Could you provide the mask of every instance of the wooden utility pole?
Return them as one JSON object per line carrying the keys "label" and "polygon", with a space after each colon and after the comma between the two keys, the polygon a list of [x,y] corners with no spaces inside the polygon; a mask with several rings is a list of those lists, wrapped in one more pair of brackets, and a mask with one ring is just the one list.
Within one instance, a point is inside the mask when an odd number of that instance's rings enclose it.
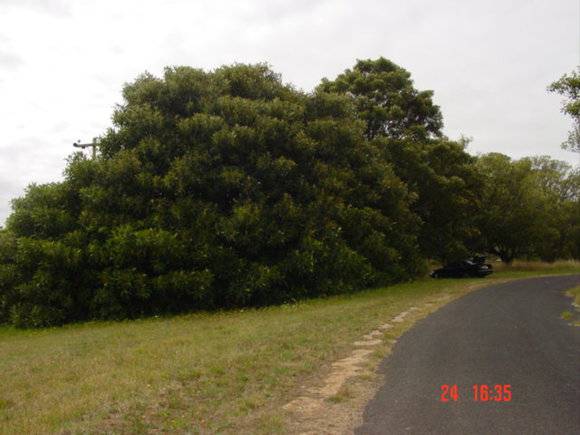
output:
{"label": "wooden utility pole", "polygon": [[92,142],[93,143],[81,144],[80,141],[73,143],[74,148],[75,147],[84,149],[88,147],[92,147],[92,159],[95,159],[96,157],[97,138],[95,137]]}

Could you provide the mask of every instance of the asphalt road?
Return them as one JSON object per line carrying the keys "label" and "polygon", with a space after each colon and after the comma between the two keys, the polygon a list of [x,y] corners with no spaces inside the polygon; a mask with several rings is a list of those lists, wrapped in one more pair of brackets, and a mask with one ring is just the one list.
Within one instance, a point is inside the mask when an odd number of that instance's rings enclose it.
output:
{"label": "asphalt road", "polygon": [[[580,275],[527,279],[483,288],[451,303],[419,322],[399,339],[391,355],[383,362],[380,370],[385,374],[385,383],[365,409],[363,424],[355,431],[360,434],[580,434],[580,327],[572,327],[560,317],[563,310],[571,310],[571,299],[564,297],[564,291],[580,283]],[[502,385],[510,385],[511,401],[474,401],[473,384],[492,386],[501,385],[497,399],[509,399]],[[457,402],[447,395],[448,402],[441,402],[442,384],[457,385]]]}

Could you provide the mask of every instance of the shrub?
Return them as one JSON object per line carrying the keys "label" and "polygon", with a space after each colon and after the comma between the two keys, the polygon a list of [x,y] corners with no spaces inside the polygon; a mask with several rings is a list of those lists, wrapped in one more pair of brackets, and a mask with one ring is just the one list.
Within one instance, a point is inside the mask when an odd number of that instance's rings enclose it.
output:
{"label": "shrub", "polygon": [[365,122],[359,119],[350,97],[321,91],[308,95],[282,83],[280,77],[264,65],[234,65],[209,72],[183,67],[167,68],[162,79],[145,74],[123,89],[124,102],[113,113],[113,126],[99,139],[99,156],[91,161],[76,153],[68,160],[64,182],[30,187],[23,198],[14,201],[0,253],[0,317],[21,326],[51,325],[84,319],[127,318],[168,312],[277,303],[304,297],[354,291],[371,284],[408,278],[416,273],[421,260],[417,247],[418,220],[408,207],[413,198],[384,157],[380,147],[365,138]]}

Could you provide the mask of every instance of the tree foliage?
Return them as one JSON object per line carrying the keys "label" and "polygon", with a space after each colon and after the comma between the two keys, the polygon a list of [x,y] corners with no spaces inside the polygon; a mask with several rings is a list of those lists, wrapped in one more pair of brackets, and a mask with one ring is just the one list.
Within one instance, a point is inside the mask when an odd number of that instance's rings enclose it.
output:
{"label": "tree foliage", "polygon": [[580,69],[577,71],[573,71],[569,74],[565,74],[558,80],[552,83],[549,87],[549,91],[556,93],[565,97],[562,107],[562,111],[573,118],[573,126],[571,131],[569,132],[567,140],[562,145],[562,147],[571,151],[580,152]]}
{"label": "tree foliage", "polygon": [[558,258],[578,258],[580,220],[577,213],[580,195],[579,172],[564,162],[553,160],[546,156],[513,160],[504,154],[492,153],[480,157],[477,163],[482,175],[486,177],[485,187],[481,210],[478,215],[484,249],[497,255],[504,261],[509,263],[517,257],[537,258],[548,261],[552,261]]}
{"label": "tree foliage", "polygon": [[167,312],[277,303],[304,297],[352,291],[370,285],[412,277],[423,265],[416,246],[417,219],[409,209],[410,193],[374,144],[364,139],[365,124],[357,118],[352,102],[344,96],[319,92],[307,96],[286,85],[266,65],[233,65],[209,73],[184,67],[166,69],[163,79],[146,73],[123,89],[124,103],[113,112],[113,126],[99,141],[100,156],[94,161],[77,154],[70,158],[63,182],[30,187],[24,197],[14,201],[3,242],[3,263],[2,316],[15,324],[29,326],[49,325],[90,318],[122,318]]}
{"label": "tree foliage", "polygon": [[440,137],[443,124],[442,117],[439,107],[432,102],[433,91],[419,91],[414,88],[410,73],[389,60],[382,58],[374,60],[359,60],[352,69],[348,69],[334,80],[323,79],[318,89],[327,92],[346,94],[353,97],[358,114],[366,123],[366,135],[369,140],[379,136],[384,136],[396,139],[424,139],[432,137]]}
{"label": "tree foliage", "polygon": [[443,137],[441,130],[443,126],[442,116],[438,106],[432,102],[433,91],[419,91],[414,88],[410,73],[387,59],[380,58],[376,60],[359,60],[353,68],[347,70],[332,81],[324,79],[318,89],[327,92],[340,93],[351,98],[356,106],[358,115],[366,124],[366,137],[380,147],[384,154],[385,160],[392,165],[397,176],[402,179],[415,198],[411,208],[421,221],[422,225],[419,234],[419,242],[423,256],[444,260],[455,260],[468,254],[479,233],[474,223],[482,183],[474,165],[475,159],[465,152],[465,142],[456,142]]}
{"label": "tree foliage", "polygon": [[466,140],[454,141],[442,136],[442,116],[429,91],[416,90],[408,72],[386,59],[361,61],[332,81],[326,79],[309,95],[286,84],[265,64],[225,66],[209,72],[187,67],[166,68],[162,78],[145,73],[123,88],[123,103],[115,108],[111,127],[98,140],[99,153],[93,161],[79,152],[69,157],[62,182],[29,186],[23,197],[14,200],[5,230],[0,228],[0,323],[37,327],[90,319],[116,319],[193,310],[263,305],[359,290],[368,286],[409,279],[425,271],[426,259],[453,260],[477,251],[497,253],[506,263],[518,256],[546,259],[580,257],[579,170],[545,157],[514,160],[498,153],[475,157],[466,153]]}

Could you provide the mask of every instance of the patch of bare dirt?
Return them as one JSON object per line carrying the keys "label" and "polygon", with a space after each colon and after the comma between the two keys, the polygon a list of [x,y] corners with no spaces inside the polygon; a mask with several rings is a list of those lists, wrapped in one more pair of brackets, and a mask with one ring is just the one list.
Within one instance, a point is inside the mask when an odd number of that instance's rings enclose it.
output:
{"label": "patch of bare dirt", "polygon": [[390,354],[397,338],[408,329],[418,320],[428,315],[447,303],[475,289],[483,286],[483,284],[474,284],[466,287],[464,291],[456,294],[444,294],[423,304],[419,307],[410,307],[374,329],[353,343],[353,350],[350,355],[333,363],[330,373],[314,386],[303,386],[304,394],[288,403],[283,408],[288,414],[288,433],[305,435],[324,434],[352,434],[355,428],[361,424],[365,406],[372,398],[384,380],[382,375],[376,372],[380,361]]}
{"label": "patch of bare dirt", "polygon": [[290,425],[291,433],[302,434],[350,434],[362,421],[362,412],[366,403],[372,398],[381,382],[381,376],[376,373],[376,368],[381,359],[388,355],[396,342],[393,338],[386,334],[395,327],[390,322],[400,323],[407,319],[422,317],[416,315],[424,312],[426,308],[411,307],[410,309],[394,317],[391,321],[380,325],[353,343],[354,350],[346,357],[333,363],[330,373],[317,385],[305,389],[305,394],[288,403],[282,408],[290,414]]}

